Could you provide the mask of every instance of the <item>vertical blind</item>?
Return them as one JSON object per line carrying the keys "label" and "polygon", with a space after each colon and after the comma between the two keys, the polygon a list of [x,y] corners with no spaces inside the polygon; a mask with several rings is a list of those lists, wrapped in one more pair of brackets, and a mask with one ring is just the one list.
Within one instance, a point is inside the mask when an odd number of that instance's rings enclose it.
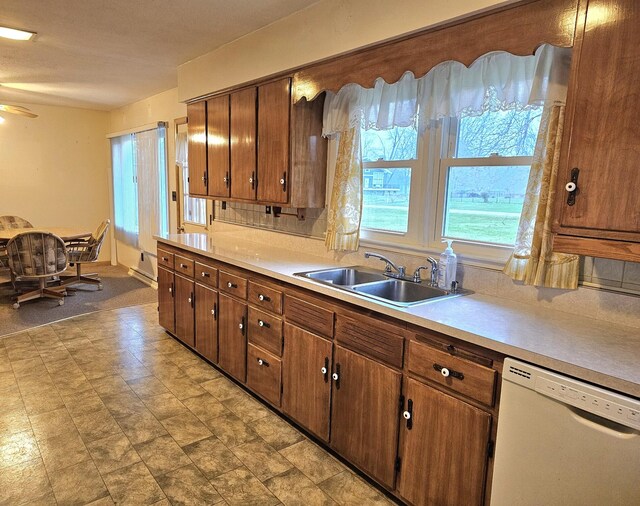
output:
{"label": "vertical blind", "polygon": [[112,164],[114,192],[114,226],[116,239],[126,244],[150,253],[155,250],[154,234],[168,232],[168,199],[166,149],[166,128],[164,123],[159,123],[158,128],[111,138]]}

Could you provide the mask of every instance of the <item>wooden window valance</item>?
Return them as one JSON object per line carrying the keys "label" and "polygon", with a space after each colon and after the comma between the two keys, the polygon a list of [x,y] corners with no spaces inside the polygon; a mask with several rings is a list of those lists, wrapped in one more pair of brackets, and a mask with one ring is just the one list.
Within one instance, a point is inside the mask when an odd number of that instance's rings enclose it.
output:
{"label": "wooden window valance", "polygon": [[540,44],[547,43],[562,47],[572,47],[574,39],[578,0],[537,0],[518,4],[496,11],[486,13],[468,20],[444,27],[434,28],[397,40],[356,51],[305,67],[295,72],[293,76],[293,99],[295,103],[303,98],[311,100],[324,91],[338,92],[345,84],[355,83],[368,88],[373,87],[375,80],[381,76],[388,84],[399,80],[405,72],[410,71],[419,79],[437,64],[450,60],[458,61],[468,66],[479,57],[491,51],[503,51],[522,56],[533,54]]}

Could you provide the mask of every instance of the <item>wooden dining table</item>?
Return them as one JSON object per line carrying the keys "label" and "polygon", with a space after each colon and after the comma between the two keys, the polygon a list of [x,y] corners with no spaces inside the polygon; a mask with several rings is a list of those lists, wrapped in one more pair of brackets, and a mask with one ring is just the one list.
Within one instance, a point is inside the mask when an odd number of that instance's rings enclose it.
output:
{"label": "wooden dining table", "polygon": [[22,233],[29,232],[36,232],[51,233],[60,237],[63,241],[67,242],[89,236],[92,232],[80,228],[58,227],[48,227],[46,228],[11,228],[0,230],[0,244],[6,243],[12,238]]}

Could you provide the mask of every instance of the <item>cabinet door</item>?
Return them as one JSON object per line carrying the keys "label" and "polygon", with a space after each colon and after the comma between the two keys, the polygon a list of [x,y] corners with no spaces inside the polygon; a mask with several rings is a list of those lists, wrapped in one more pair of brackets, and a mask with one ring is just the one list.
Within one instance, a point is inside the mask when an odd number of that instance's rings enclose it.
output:
{"label": "cabinet door", "polygon": [[238,199],[255,200],[256,196],[257,177],[256,170],[256,128],[257,124],[256,117],[256,88],[252,87],[234,93],[230,95],[231,109],[230,134],[231,148],[231,197]]}
{"label": "cabinet door", "polygon": [[229,142],[230,130],[229,95],[220,96],[207,101],[207,155],[208,177],[208,195],[215,197],[230,197],[230,159]]}
{"label": "cabinet door", "polygon": [[174,272],[160,267],[158,269],[158,298],[159,324],[171,333],[175,333],[174,280]]}
{"label": "cabinet door", "polygon": [[[638,117],[640,98],[638,87],[640,72],[640,3],[636,0],[590,0],[588,4],[584,32],[578,32],[567,106],[567,126],[563,140],[563,151],[568,151],[566,157],[561,157],[561,170],[558,176],[558,203],[561,214],[558,232],[565,234],[625,240],[640,241],[640,200],[637,195],[640,184],[640,171],[637,166],[640,155],[640,121]],[[575,205],[568,206],[565,186],[571,179],[572,168],[579,168]]]}
{"label": "cabinet door", "polygon": [[218,330],[217,326],[218,310],[218,295],[217,291],[203,285],[196,284],[195,289],[196,300],[195,317],[195,347],[198,352],[213,362],[217,362],[218,340]]}
{"label": "cabinet door", "polygon": [[186,344],[192,347],[194,346],[194,329],[195,285],[194,281],[175,274],[175,306],[176,336]]}
{"label": "cabinet door", "polygon": [[261,201],[276,203],[288,203],[289,169],[290,109],[290,78],[280,80],[263,85],[258,88],[258,174],[259,178],[257,199]]}
{"label": "cabinet door", "polygon": [[242,382],[246,381],[247,340],[246,336],[247,318],[247,305],[228,296],[220,293],[219,296],[219,336],[218,363],[221,368]]}
{"label": "cabinet door", "polygon": [[331,424],[331,445],[341,454],[389,488],[393,488],[394,482],[399,419],[398,414],[401,383],[401,373],[336,345],[333,371],[338,375],[338,380],[333,381],[333,392]]}
{"label": "cabinet door", "polygon": [[397,489],[401,496],[416,506],[429,505],[435,506],[450,505],[479,505],[483,503],[488,456],[487,452],[491,425],[491,415],[464,402],[411,379],[405,379],[405,408],[410,414],[410,420],[403,420],[401,428],[400,449],[401,465]]}
{"label": "cabinet door", "polygon": [[189,177],[189,194],[207,196],[207,149],[206,126],[206,102],[203,101],[187,105],[188,129],[188,155]]}
{"label": "cabinet door", "polygon": [[289,324],[285,324],[284,336],[283,371],[283,392],[282,403],[283,411],[311,432],[326,442],[329,438],[329,422],[331,393],[330,368],[332,349],[332,343],[316,335]]}

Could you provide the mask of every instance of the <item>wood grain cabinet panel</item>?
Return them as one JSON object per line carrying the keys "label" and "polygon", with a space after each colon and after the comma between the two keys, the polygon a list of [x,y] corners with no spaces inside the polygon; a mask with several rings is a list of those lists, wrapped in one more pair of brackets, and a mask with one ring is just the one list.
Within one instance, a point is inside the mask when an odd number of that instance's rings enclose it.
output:
{"label": "wood grain cabinet panel", "polygon": [[207,187],[208,195],[214,197],[229,197],[230,193],[230,100],[228,95],[207,99]]}
{"label": "wood grain cabinet panel", "polygon": [[171,333],[175,333],[175,308],[174,297],[175,293],[174,272],[160,267],[158,269],[158,300],[159,324]]}
{"label": "wood grain cabinet panel", "polygon": [[174,269],[174,253],[158,248],[157,253],[157,257],[158,265],[164,267],[168,269]]}
{"label": "wood grain cabinet panel", "polygon": [[218,362],[219,366],[235,378],[244,383],[246,379],[247,341],[246,335],[247,313],[247,308],[246,303],[241,302],[219,292]]}
{"label": "wood grain cabinet panel", "polygon": [[293,322],[297,325],[329,338],[333,337],[334,317],[334,311],[330,309],[303,300],[296,297],[285,296],[285,313],[287,321]]}
{"label": "wood grain cabinet panel", "polygon": [[205,284],[214,288],[217,288],[218,278],[218,272],[217,268],[199,262],[195,262],[195,277],[196,281],[200,283]]}
{"label": "wood grain cabinet panel", "polygon": [[257,197],[259,201],[284,204],[288,202],[288,193],[290,181],[289,173],[290,127],[291,80],[287,78],[258,86],[258,175],[259,179]]}
{"label": "wood grain cabinet panel", "polygon": [[[636,0],[588,0],[585,22],[579,24],[573,58],[557,187],[555,232],[565,235],[622,241],[640,242],[640,200],[637,195],[640,184],[640,171],[637,166],[640,155],[640,122],[638,118],[640,99],[638,80],[640,72],[640,3]],[[594,250],[589,253],[597,256],[618,257],[616,250],[620,251],[620,257],[640,262],[640,254],[629,256],[629,248],[622,243],[619,248],[604,246],[600,252],[598,242],[590,242]],[[579,169],[574,205],[569,205],[565,185],[571,180],[572,170]],[[579,248],[576,253],[586,253],[579,242],[566,241],[565,250],[571,251],[573,244]]]}
{"label": "wood grain cabinet panel", "polygon": [[195,263],[193,259],[180,255],[175,255],[175,271],[181,275],[189,277],[193,277],[195,272]]}
{"label": "wood grain cabinet panel", "polygon": [[253,390],[273,405],[280,406],[281,392],[281,360],[273,355],[249,343],[247,355],[247,386]]}
{"label": "wood grain cabinet panel", "polygon": [[207,149],[206,120],[207,114],[205,101],[202,101],[187,105],[187,112],[188,122],[187,126],[188,134],[188,155],[189,177],[189,191],[191,195],[196,195],[207,196]]}
{"label": "wood grain cabinet panel", "polygon": [[219,290],[230,294],[236,297],[243,299],[247,299],[247,279],[243,277],[232,274],[223,270],[219,270]]}
{"label": "wood grain cabinet panel", "polygon": [[282,291],[255,282],[250,280],[248,286],[248,301],[253,304],[273,313],[282,314],[283,299],[283,295]]}
{"label": "wood grain cabinet panel", "polygon": [[232,198],[244,200],[256,200],[257,176],[256,138],[257,122],[257,112],[256,108],[257,92],[255,86],[235,92],[230,95],[231,110],[230,131],[231,153],[231,185],[230,194]]}
{"label": "wood grain cabinet panel", "polygon": [[196,303],[195,312],[195,349],[202,355],[213,362],[217,362],[218,342],[218,292],[207,286],[196,283],[195,288]]}
{"label": "wood grain cabinet panel", "polygon": [[399,403],[402,374],[376,362],[336,345],[333,370],[337,377],[333,382],[333,392],[331,426],[331,445],[342,455],[390,489],[394,487],[396,453],[399,421]]}
{"label": "wood grain cabinet panel", "polygon": [[252,307],[248,308],[248,340],[253,343],[278,356],[282,355],[282,346],[283,324],[282,319]]}
{"label": "wood grain cabinet panel", "polygon": [[330,374],[331,370],[332,343],[321,337],[289,324],[285,324],[284,336],[283,371],[283,388],[282,407],[284,412],[322,440],[329,441],[329,425],[331,390]]}
{"label": "wood grain cabinet panel", "polygon": [[404,393],[406,410],[410,415],[408,420],[404,419],[400,430],[400,449],[401,467],[398,477],[397,490],[401,496],[415,506],[472,505],[481,505],[483,501],[488,458],[488,448],[491,426],[491,415],[464,402],[409,378],[405,378]]}
{"label": "wood grain cabinet panel", "polygon": [[176,273],[175,278],[175,334],[179,339],[190,347],[194,347],[195,313],[195,282]]}

